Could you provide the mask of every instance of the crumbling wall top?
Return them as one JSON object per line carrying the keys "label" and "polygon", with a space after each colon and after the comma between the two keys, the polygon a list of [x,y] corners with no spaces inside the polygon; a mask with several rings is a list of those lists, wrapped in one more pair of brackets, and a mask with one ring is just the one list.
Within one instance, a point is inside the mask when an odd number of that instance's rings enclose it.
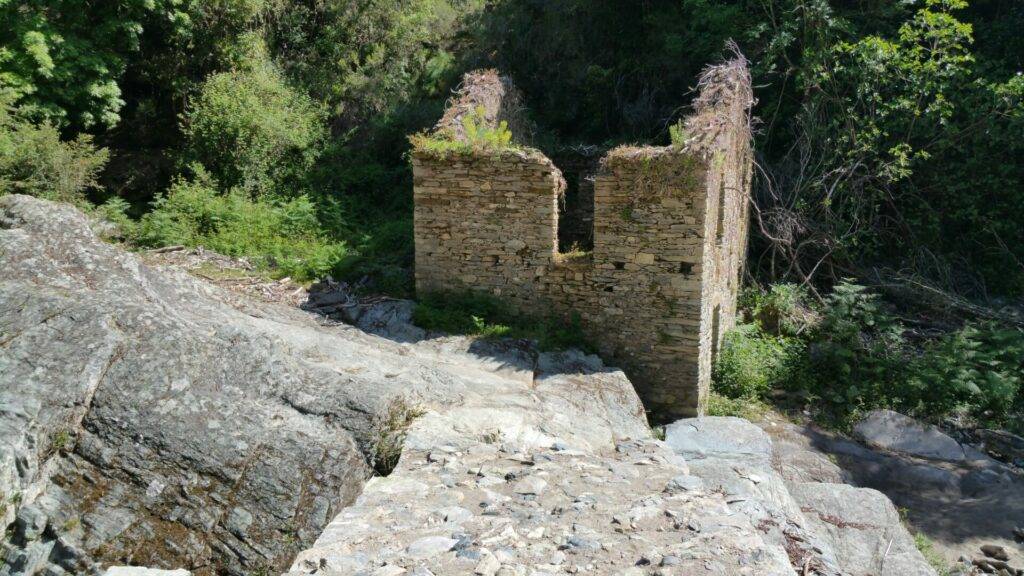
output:
{"label": "crumbling wall top", "polygon": [[750,142],[751,134],[749,111],[755,103],[747,59],[733,46],[733,57],[724,63],[706,67],[698,79],[698,95],[692,103],[693,113],[683,120],[686,148],[693,151],[708,154],[719,148],[730,145],[722,140],[729,135],[737,137],[739,142]]}
{"label": "crumbling wall top", "polygon": [[523,97],[510,78],[498,74],[494,69],[472,71],[466,73],[454,96],[449,102],[442,117],[435,126],[435,132],[446,132],[454,140],[465,140],[464,118],[482,111],[483,120],[489,127],[494,128],[502,121],[506,122],[515,142],[522,145],[529,144],[533,137],[534,127],[527,117]]}

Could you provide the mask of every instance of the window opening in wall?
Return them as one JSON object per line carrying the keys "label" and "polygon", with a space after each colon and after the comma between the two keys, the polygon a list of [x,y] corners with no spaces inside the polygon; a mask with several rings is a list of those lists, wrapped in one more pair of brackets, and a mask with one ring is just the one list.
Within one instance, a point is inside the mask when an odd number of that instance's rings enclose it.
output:
{"label": "window opening in wall", "polygon": [[593,219],[594,215],[593,175],[582,169],[573,169],[569,167],[562,170],[566,181],[566,190],[559,202],[558,237],[559,252],[568,255],[581,255],[592,252],[594,244]]}
{"label": "window opening in wall", "polygon": [[692,263],[684,262],[679,262],[679,273],[686,275],[692,274],[694,265]]}

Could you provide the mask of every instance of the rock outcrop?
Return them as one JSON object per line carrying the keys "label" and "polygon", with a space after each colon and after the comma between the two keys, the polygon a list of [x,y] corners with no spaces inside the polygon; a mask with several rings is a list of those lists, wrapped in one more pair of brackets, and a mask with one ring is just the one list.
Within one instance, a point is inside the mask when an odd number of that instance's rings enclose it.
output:
{"label": "rock outcrop", "polygon": [[[372,307],[322,294],[310,298],[311,307],[340,312],[368,331],[285,306],[261,302],[206,284],[177,269],[146,266],[138,257],[95,238],[87,218],[73,209],[21,196],[0,197],[0,528],[5,528],[0,574],[99,574],[111,566],[134,565],[207,574],[429,575],[632,574],[930,574],[883,497],[865,493],[873,504],[865,510],[845,510],[851,497],[841,485],[794,485],[778,472],[770,441],[749,423],[728,419],[687,420],[669,427],[667,443],[651,437],[640,401],[623,373],[579,352],[539,353],[529,343],[430,336],[409,324],[409,303],[390,301]],[[885,566],[861,572],[862,556],[886,536],[896,539]],[[853,549],[839,529],[871,527]],[[111,573],[147,573],[140,569],[114,568]]]}
{"label": "rock outcrop", "polygon": [[[3,549],[1,574],[89,573],[108,563],[190,568],[195,574],[272,572],[287,566],[296,552],[311,543],[334,515],[357,496],[374,465],[393,457],[394,435],[418,406],[440,407],[485,394],[497,399],[510,380],[502,374],[504,362],[535,362],[529,353],[510,350],[487,367],[461,365],[454,350],[417,348],[388,341],[347,326],[322,326],[307,312],[257,302],[214,288],[180,271],[147,267],[135,256],[95,238],[88,219],[74,209],[19,195],[0,198],[0,445],[0,528],[12,528]],[[640,404],[620,389],[613,405],[629,412],[634,426],[643,421]],[[572,426],[573,412],[566,407],[547,427]],[[518,420],[526,428],[532,416],[524,409]]]}
{"label": "rock outcrop", "polygon": [[[978,573],[970,564],[985,562],[984,549],[997,548],[1007,550],[1006,560],[1013,574],[1024,565],[1024,552],[1017,542],[1024,515],[1024,476],[1020,469],[987,456],[981,448],[1003,455],[989,444],[973,445],[966,441],[958,441],[936,428],[887,410],[869,412],[854,428],[864,444],[819,428],[788,423],[761,423],[762,427],[772,439],[775,465],[794,494],[805,491],[795,487],[807,482],[847,483],[880,491],[903,511],[903,521],[930,540],[933,555],[956,574]],[[856,492],[857,506],[882,511],[880,497],[864,498],[866,493]],[[860,522],[850,517],[847,522]]]}

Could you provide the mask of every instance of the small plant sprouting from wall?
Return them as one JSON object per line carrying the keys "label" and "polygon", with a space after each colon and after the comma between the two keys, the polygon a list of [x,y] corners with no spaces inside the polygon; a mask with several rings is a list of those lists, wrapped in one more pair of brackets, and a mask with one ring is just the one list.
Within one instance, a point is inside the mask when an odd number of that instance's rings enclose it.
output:
{"label": "small plant sprouting from wall", "polygon": [[511,146],[512,134],[508,127],[507,121],[501,120],[496,128],[492,128],[487,125],[484,108],[479,106],[471,113],[462,118],[462,122],[467,142],[475,148],[484,149],[504,149]]}
{"label": "small plant sprouting from wall", "polygon": [[53,452],[60,452],[70,448],[72,441],[72,435],[66,430],[59,430],[54,436],[51,444]]}
{"label": "small plant sprouting from wall", "polygon": [[634,208],[630,205],[621,209],[619,214],[623,221],[630,222],[636,222],[633,212]]}
{"label": "small plant sprouting from wall", "polygon": [[682,120],[674,124],[669,127],[670,138],[672,146],[678,150],[684,149],[690,136],[684,126]]}
{"label": "small plant sprouting from wall", "polygon": [[512,134],[507,121],[502,120],[495,126],[490,126],[486,116],[486,111],[481,105],[460,119],[464,134],[461,138],[451,130],[443,130],[433,133],[421,133],[411,136],[409,140],[415,151],[437,158],[446,158],[452,155],[494,152],[519,149],[512,142]]}

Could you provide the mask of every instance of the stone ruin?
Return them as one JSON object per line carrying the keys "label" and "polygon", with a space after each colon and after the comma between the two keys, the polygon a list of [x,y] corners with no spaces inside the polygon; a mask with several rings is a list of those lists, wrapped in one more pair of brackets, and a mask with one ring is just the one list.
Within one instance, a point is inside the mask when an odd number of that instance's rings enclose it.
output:
{"label": "stone ruin", "polygon": [[[682,120],[684,142],[664,147],[624,146],[602,153],[594,148],[565,149],[553,154],[565,172],[542,152],[524,145],[506,148],[481,146],[454,153],[438,153],[419,146],[412,154],[414,176],[416,288],[420,294],[442,291],[487,291],[528,315],[552,314],[576,319],[604,356],[623,366],[649,409],[662,418],[701,414],[706,404],[712,364],[725,332],[735,324],[737,292],[746,251],[752,159],[749,111],[754,101],[745,60],[741,57],[707,69],[701,76],[692,115]],[[523,112],[522,99],[510,80],[492,70],[469,73],[433,133],[437,137],[466,141],[463,118],[468,114],[492,127],[505,120],[517,144],[529,143],[533,132]]]}

